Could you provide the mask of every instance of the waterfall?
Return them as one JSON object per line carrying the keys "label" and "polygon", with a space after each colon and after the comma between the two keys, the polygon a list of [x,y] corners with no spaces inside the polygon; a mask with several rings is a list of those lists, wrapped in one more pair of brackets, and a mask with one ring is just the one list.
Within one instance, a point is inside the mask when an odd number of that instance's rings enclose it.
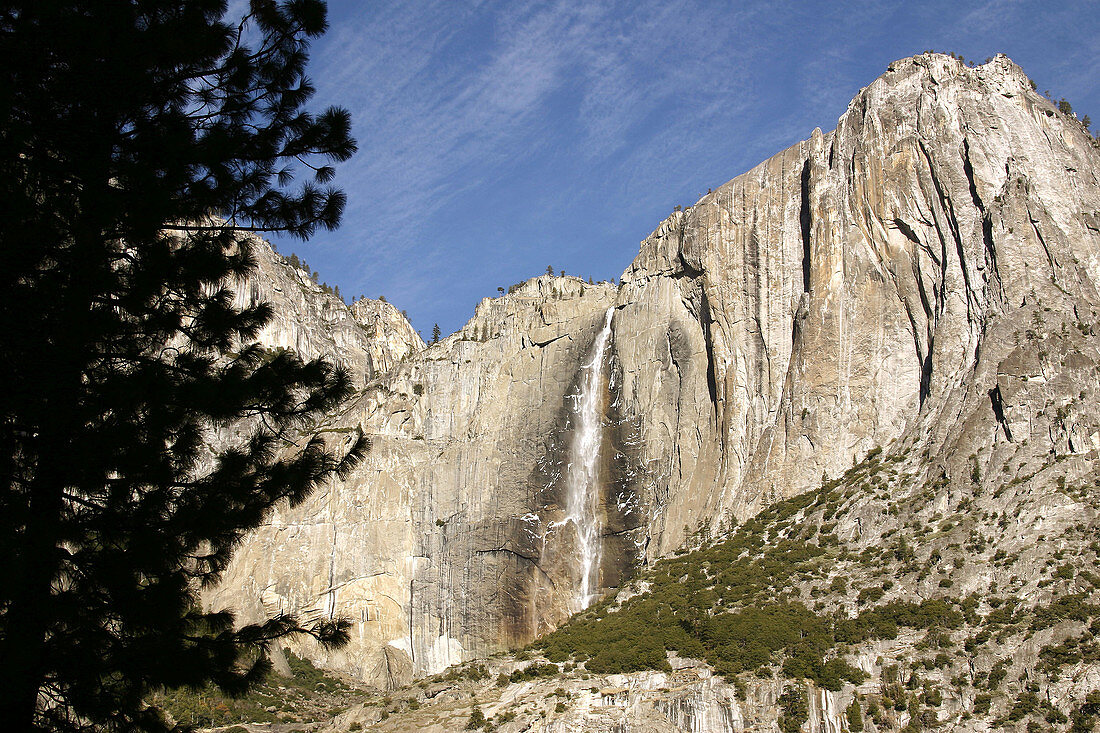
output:
{"label": "waterfall", "polygon": [[594,599],[598,589],[601,548],[600,492],[599,487],[599,459],[602,442],[602,401],[604,390],[604,357],[611,333],[613,307],[607,310],[603,326],[592,346],[589,361],[583,366],[579,393],[574,396],[574,430],[566,476],[566,522],[575,528],[578,570],[577,598],[579,610],[588,607]]}

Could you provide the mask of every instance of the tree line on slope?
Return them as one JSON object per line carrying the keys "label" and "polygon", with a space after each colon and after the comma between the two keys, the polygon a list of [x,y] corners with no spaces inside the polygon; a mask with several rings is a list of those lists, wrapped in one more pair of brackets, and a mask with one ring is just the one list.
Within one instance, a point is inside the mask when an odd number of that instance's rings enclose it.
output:
{"label": "tree line on slope", "polygon": [[[951,595],[952,584],[944,577],[935,596],[921,600],[897,591],[924,581],[931,570],[950,571],[960,566],[940,548],[962,548],[953,538],[969,536],[973,554],[1004,565],[1015,561],[948,516],[931,527],[905,518],[916,507],[927,507],[939,493],[950,490],[942,475],[913,486],[914,477],[894,468],[903,456],[884,457],[877,449],[844,476],[772,506],[712,544],[660,561],[634,581],[644,591],[620,604],[608,597],[577,615],[561,628],[532,644],[552,661],[580,663],[590,673],[623,673],[648,669],[669,670],[667,651],[704,660],[743,691],[743,676],[811,681],[829,691],[865,681],[865,672],[848,662],[852,652],[868,642],[894,640],[902,633],[924,632],[912,655],[889,662],[879,659],[881,692],[864,700],[866,713],[880,728],[891,714],[909,713],[912,732],[934,724],[944,697],[935,678],[948,676],[956,689],[977,688],[976,699],[965,715],[993,716],[993,703],[999,700],[994,724],[1039,718],[1083,730],[1096,719],[1087,700],[1070,709],[1053,705],[1037,687],[1030,667],[1019,668],[1018,695],[1003,691],[1012,660],[998,655],[1032,637],[1049,638],[1032,666],[1052,684],[1072,665],[1100,661],[1100,653],[1091,635],[1100,627],[1100,605],[1090,600],[1100,588],[1100,577],[1058,560],[1064,550],[1053,551],[1037,584],[1053,591],[1051,600],[1025,606],[1017,597]],[[875,502],[905,533],[887,529],[888,542],[856,552],[837,537],[837,523],[848,512]],[[1096,562],[1100,548],[1087,527],[1076,523],[1059,538],[1085,548],[1078,565]],[[1097,489],[1064,488],[1065,493],[1097,503]],[[959,509],[973,513],[973,500],[955,488]],[[788,725],[801,726],[798,701],[792,697]],[[1058,641],[1074,625],[1084,633]],[[996,494],[1020,483],[1011,478]]]}

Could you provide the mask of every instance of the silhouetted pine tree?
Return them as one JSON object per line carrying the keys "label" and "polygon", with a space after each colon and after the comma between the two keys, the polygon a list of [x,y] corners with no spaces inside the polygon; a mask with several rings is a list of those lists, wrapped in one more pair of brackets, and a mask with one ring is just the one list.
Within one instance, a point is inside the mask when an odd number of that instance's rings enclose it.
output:
{"label": "silhouetted pine tree", "polygon": [[[304,76],[308,41],[326,28],[326,6],[317,0],[253,0],[241,25],[224,23],[225,0],[20,0],[0,3],[0,248],[5,254],[0,329],[0,716],[6,730],[164,729],[160,714],[142,702],[151,688],[214,683],[229,693],[241,692],[269,668],[264,649],[273,638],[304,630],[326,643],[346,641],[346,623],[332,618],[306,629],[288,616],[234,630],[232,614],[199,610],[196,590],[218,578],[239,539],[279,501],[301,502],[317,484],[347,472],[368,447],[363,436],[331,447],[318,436],[293,445],[298,430],[350,394],[348,375],[321,360],[305,363],[289,352],[270,353],[250,343],[272,314],[267,304],[235,309],[231,288],[256,265],[244,230],[283,231],[305,238],[318,227],[336,227],[345,195],[324,185],[334,170],[312,161],[344,161],[355,151],[346,110],[302,111],[313,90]],[[211,426],[232,427],[240,439],[228,448],[210,449]],[[295,185],[293,165],[308,166],[313,181]]]}
{"label": "silhouetted pine tree", "polygon": [[437,322],[433,327],[431,343],[435,344],[439,342],[441,335],[441,330]]}

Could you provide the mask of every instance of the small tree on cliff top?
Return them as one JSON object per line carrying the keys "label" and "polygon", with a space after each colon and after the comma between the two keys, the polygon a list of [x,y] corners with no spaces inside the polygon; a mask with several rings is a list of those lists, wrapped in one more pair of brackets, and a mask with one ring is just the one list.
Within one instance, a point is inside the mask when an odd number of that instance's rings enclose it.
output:
{"label": "small tree on cliff top", "polygon": [[[362,436],[330,447],[318,437],[292,444],[298,430],[351,393],[347,375],[321,360],[305,363],[289,352],[269,353],[251,342],[272,314],[266,303],[236,308],[231,287],[255,268],[246,230],[283,231],[305,238],[318,227],[335,228],[345,203],[343,193],[324,186],[334,172],[325,162],[346,160],[355,151],[348,114],[338,108],[311,115],[301,108],[314,91],[304,76],[308,41],[326,29],[326,5],[318,0],[254,0],[241,23],[224,23],[225,0],[17,0],[0,4],[0,210],[4,210],[0,366],[0,715],[8,730],[158,730],[166,725],[143,701],[151,688],[213,683],[229,693],[240,692],[269,669],[264,648],[271,639],[303,630],[330,644],[346,640],[346,624],[332,619],[305,629],[288,616],[234,630],[232,614],[197,610],[197,587],[216,581],[237,541],[279,501],[301,502],[317,484],[350,469],[368,447]],[[229,448],[210,452],[211,426],[232,427],[239,440]],[[311,180],[295,184],[294,165],[308,167]]]}

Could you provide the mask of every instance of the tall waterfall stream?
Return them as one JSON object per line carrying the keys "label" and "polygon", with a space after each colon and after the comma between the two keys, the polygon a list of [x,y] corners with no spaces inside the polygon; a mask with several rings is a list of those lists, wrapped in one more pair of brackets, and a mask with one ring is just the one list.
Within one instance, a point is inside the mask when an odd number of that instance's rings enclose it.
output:
{"label": "tall waterfall stream", "polygon": [[607,309],[604,323],[592,346],[589,362],[582,367],[582,376],[579,393],[574,396],[574,431],[566,473],[566,523],[572,524],[577,534],[578,572],[577,600],[578,610],[588,607],[595,598],[599,585],[599,569],[601,554],[601,532],[599,474],[603,427],[604,363],[606,350],[610,339],[614,307]]}

